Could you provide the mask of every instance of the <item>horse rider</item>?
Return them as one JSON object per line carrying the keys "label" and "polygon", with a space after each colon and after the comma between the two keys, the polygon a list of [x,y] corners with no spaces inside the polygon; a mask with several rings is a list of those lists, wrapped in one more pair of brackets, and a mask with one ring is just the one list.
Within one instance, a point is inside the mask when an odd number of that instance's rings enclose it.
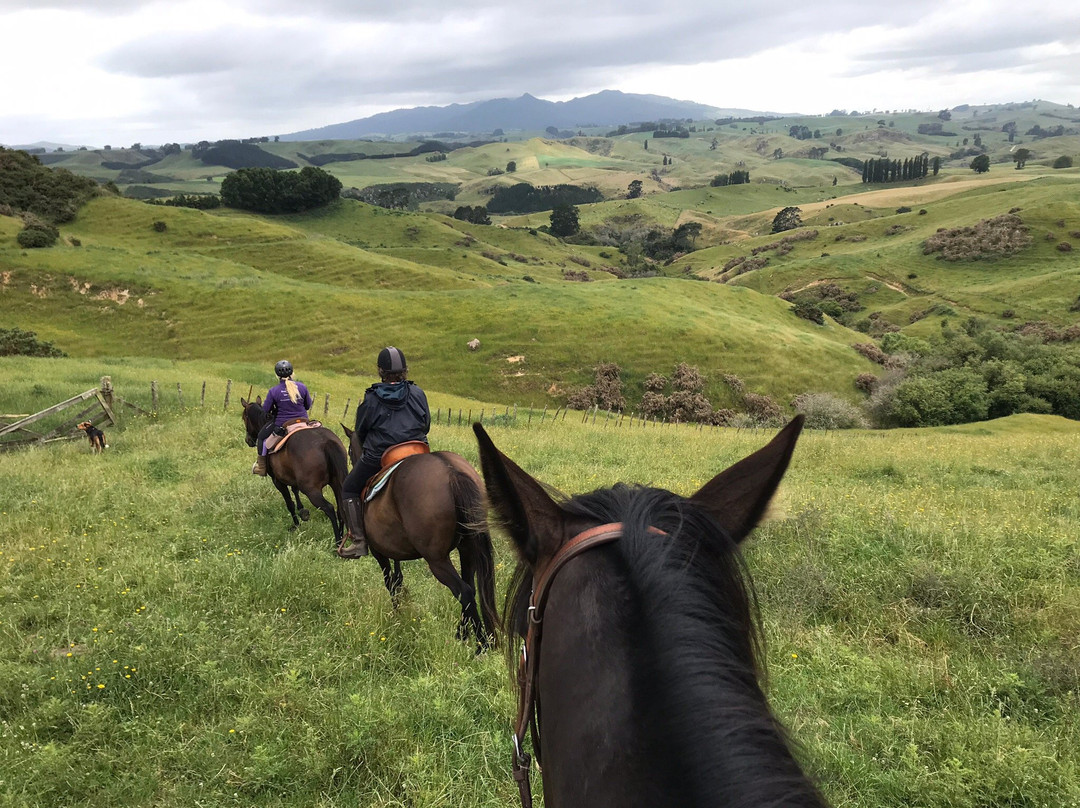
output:
{"label": "horse rider", "polygon": [[[346,557],[359,557],[368,553],[364,532],[362,492],[370,478],[380,471],[382,454],[390,447],[406,441],[420,441],[426,444],[431,422],[428,402],[422,389],[406,377],[407,367],[405,356],[398,348],[390,346],[379,351],[376,363],[381,381],[368,388],[356,412],[355,433],[363,447],[362,456],[344,481],[342,510],[348,532],[338,553]],[[345,546],[351,538],[351,546]]]}
{"label": "horse rider", "polygon": [[274,370],[280,382],[269,390],[262,404],[263,410],[272,417],[259,431],[257,443],[258,458],[252,468],[252,474],[265,476],[267,472],[265,441],[273,432],[284,437],[286,424],[301,420],[308,421],[308,410],[314,405],[311,395],[303,383],[293,380],[293,366],[287,359],[276,362]]}

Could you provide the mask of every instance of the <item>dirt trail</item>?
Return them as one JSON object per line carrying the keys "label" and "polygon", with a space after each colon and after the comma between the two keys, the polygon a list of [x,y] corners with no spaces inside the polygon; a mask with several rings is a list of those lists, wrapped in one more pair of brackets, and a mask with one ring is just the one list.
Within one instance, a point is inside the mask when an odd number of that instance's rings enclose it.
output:
{"label": "dirt trail", "polygon": [[805,214],[824,210],[828,205],[858,204],[870,207],[890,207],[900,205],[915,205],[935,201],[976,188],[1004,182],[1026,182],[1045,175],[1026,175],[1014,176],[1017,172],[1012,172],[1003,177],[997,175],[992,179],[960,179],[923,186],[909,186],[894,188],[886,188],[841,196],[833,200],[809,203],[800,206]]}

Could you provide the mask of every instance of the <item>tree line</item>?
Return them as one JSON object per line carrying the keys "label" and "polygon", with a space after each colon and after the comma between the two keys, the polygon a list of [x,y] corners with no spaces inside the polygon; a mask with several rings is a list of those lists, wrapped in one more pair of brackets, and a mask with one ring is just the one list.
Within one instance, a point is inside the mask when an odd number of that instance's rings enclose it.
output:
{"label": "tree line", "polygon": [[863,164],[862,177],[862,183],[883,183],[914,180],[926,177],[931,172],[931,163],[933,173],[936,177],[940,169],[940,157],[934,157],[932,161],[926,152],[921,155],[903,160],[883,158],[866,160]]}

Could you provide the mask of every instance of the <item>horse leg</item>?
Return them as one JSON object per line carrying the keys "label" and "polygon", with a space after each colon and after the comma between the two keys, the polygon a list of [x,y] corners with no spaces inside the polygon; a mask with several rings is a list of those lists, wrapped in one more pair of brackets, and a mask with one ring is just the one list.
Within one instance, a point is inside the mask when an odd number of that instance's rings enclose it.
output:
{"label": "horse leg", "polygon": [[277,488],[282,495],[288,509],[292,518],[293,524],[290,530],[294,531],[298,529],[300,523],[294,503],[289,491],[289,487],[275,478],[274,483]]}
{"label": "horse leg", "polygon": [[385,585],[391,598],[392,604],[395,609],[399,607],[400,592],[403,580],[400,561],[394,560],[392,566],[389,559],[372,548],[371,554],[379,564],[382,571]]}
{"label": "horse leg", "polygon": [[[329,502],[323,495],[321,491],[306,491],[308,498],[314,506],[324,513],[330,519],[333,529],[335,550],[340,544],[343,536],[341,527],[337,517],[336,509],[332,507]],[[301,518],[303,518],[303,512],[301,512]]]}
{"label": "horse leg", "polygon": [[303,504],[298,487],[293,485],[292,490],[293,495],[295,498],[297,511],[301,520],[305,522],[309,521],[310,517],[310,512]]}
{"label": "horse leg", "polygon": [[477,654],[483,649],[485,641],[475,600],[475,588],[461,578],[448,556],[438,560],[428,560],[429,567],[433,575],[452,592],[461,605],[462,613],[455,636],[460,640],[468,640],[470,629],[478,639]]}
{"label": "horse leg", "polygon": [[[461,577],[466,585],[471,588],[477,593],[475,580],[477,569],[476,549],[473,544],[474,537],[470,536],[461,542],[458,548],[461,568]],[[476,615],[473,626],[481,649],[487,650],[494,636],[494,625],[488,625],[482,628],[482,622],[478,614],[475,594],[471,604],[472,615]],[[480,569],[479,593],[483,596],[485,582],[483,577],[486,570],[490,576],[491,571],[484,568],[482,563]],[[490,566],[490,556],[487,562]],[[486,613],[485,618],[490,617]]]}

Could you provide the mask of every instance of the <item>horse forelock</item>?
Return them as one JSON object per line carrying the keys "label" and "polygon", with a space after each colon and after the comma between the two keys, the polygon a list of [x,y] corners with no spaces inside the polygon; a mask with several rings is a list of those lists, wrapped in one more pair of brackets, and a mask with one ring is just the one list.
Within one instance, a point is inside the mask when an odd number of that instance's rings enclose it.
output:
{"label": "horse forelock", "polygon": [[[640,717],[644,746],[651,749],[656,766],[667,768],[669,777],[693,804],[763,804],[822,805],[820,798],[792,757],[783,730],[770,711],[758,681],[763,674],[763,644],[755,590],[737,545],[707,513],[681,497],[663,490],[619,485],[564,502],[567,512],[599,523],[623,522],[623,537],[602,550],[618,554],[608,566],[610,579],[599,584],[612,594],[605,600],[624,611],[615,618],[625,629],[610,641],[625,644],[625,657],[632,659],[633,705],[625,706]],[[507,596],[507,628],[520,636],[527,627],[527,605],[533,579],[528,568],[519,567]],[[665,531],[666,537],[648,531],[651,526]]]}

